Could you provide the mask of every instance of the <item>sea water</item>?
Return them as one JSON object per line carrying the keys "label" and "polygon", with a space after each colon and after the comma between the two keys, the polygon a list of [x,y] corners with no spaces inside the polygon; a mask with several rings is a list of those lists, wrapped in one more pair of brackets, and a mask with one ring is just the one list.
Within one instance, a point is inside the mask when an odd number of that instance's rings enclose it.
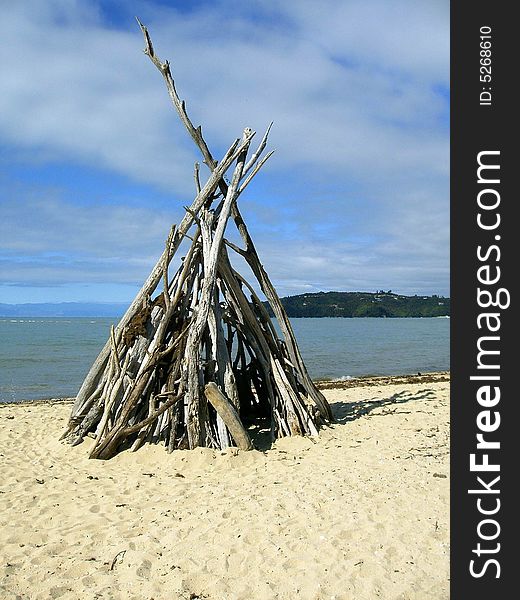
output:
{"label": "sea water", "polygon": [[[449,318],[303,318],[290,319],[303,356],[312,379],[342,379],[363,375],[396,375],[449,369]],[[14,402],[18,400],[75,396],[85,375],[109,336],[110,326],[117,323],[117,318],[0,318],[0,402]]]}

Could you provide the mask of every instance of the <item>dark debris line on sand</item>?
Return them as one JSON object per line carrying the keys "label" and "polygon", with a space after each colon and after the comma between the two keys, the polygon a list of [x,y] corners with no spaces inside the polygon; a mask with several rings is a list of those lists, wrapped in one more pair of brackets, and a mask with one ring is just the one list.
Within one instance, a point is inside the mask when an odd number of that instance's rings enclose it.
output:
{"label": "dark debris line on sand", "polygon": [[[316,387],[323,390],[330,389],[344,389],[371,386],[397,385],[430,383],[445,382],[450,381],[450,371],[435,372],[407,375],[375,376],[371,375],[356,377],[346,380],[315,380]],[[73,404],[75,397],[67,397],[65,398],[59,398],[32,400],[24,400],[13,402],[0,402],[0,406],[53,404],[59,403]]]}
{"label": "dark debris line on sand", "polygon": [[399,385],[445,382],[450,381],[450,371],[439,371],[441,372],[421,373],[410,375],[372,376],[363,376],[345,380],[316,380],[316,386],[320,389],[343,389],[370,386]]}
{"label": "dark debris line on sand", "polygon": [[5,401],[0,401],[0,408],[9,406],[9,407],[21,405],[25,406],[30,405],[42,405],[65,404],[71,404],[75,401],[75,397],[65,397],[61,398],[50,398],[42,399],[20,400],[4,402]]}

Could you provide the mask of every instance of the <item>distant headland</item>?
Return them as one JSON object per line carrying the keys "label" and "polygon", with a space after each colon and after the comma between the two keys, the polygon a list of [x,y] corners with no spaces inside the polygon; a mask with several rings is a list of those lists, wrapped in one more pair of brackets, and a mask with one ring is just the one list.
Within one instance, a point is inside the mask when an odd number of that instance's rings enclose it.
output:
{"label": "distant headland", "polygon": [[[429,296],[421,295],[408,296],[394,293],[390,290],[374,292],[326,292],[308,293],[285,297],[280,299],[290,318],[307,317],[450,317],[450,298],[436,295]],[[5,318],[36,317],[113,317],[117,318],[123,315],[129,305],[125,303],[65,302],[63,303],[46,303],[0,304],[0,317]]]}
{"label": "distant headland", "polygon": [[436,295],[429,296],[421,295],[408,296],[394,293],[390,291],[366,292],[327,292],[309,293],[282,298],[282,303],[289,317],[294,318],[305,317],[450,317],[450,298]]}

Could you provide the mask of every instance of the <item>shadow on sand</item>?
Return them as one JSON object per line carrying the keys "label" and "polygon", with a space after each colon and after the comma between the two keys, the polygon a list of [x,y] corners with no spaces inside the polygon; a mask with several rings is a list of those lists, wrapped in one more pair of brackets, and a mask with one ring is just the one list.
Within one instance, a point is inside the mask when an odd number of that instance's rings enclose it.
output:
{"label": "shadow on sand", "polygon": [[[406,391],[399,392],[389,397],[381,399],[376,398],[354,402],[347,402],[339,401],[330,403],[335,421],[333,424],[345,424],[368,415],[373,411],[382,407],[388,407],[387,410],[378,413],[372,416],[382,416],[396,412],[399,406],[408,402],[416,400],[431,400],[435,398],[434,390],[430,389],[426,389],[414,394]],[[256,449],[264,452],[271,449],[273,442],[270,436],[270,429],[267,421],[253,425],[247,428]]]}
{"label": "shadow on sand", "polygon": [[404,391],[397,393],[387,398],[366,400],[354,402],[332,402],[331,406],[336,423],[343,424],[353,421],[369,414],[376,409],[383,407],[396,407],[376,414],[381,415],[394,413],[397,409],[398,405],[417,400],[432,400],[435,396],[434,390],[426,389],[416,393]]}

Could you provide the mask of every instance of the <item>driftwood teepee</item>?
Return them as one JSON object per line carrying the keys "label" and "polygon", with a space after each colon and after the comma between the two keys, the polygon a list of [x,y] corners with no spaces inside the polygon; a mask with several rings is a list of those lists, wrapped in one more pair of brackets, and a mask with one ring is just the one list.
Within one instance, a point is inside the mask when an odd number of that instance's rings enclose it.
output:
{"label": "driftwood teepee", "polygon": [[[331,420],[330,407],[307,373],[289,321],[275,290],[260,261],[237,204],[238,198],[272,153],[260,158],[265,149],[269,128],[255,152],[248,158],[253,131],[246,129],[241,140],[236,139],[219,163],[213,158],[202,136],[201,128],[194,127],[176,90],[168,62],[162,62],[156,55],[146,28],[139,22],[145,41],[145,52],[163,76],[172,102],[186,128],[198,147],[211,174],[204,186],[200,185],[198,164],[195,168],[196,197],[179,225],[172,227],[164,252],[133,302],[109,338],[84,381],[75,401],[67,428],[62,437],[75,446],[88,434],[96,438],[89,456],[106,460],[124,448],[138,449],[145,442],[163,442],[168,450],[204,446],[222,449],[235,444],[244,450],[252,447],[246,426],[256,422],[268,423],[273,438],[298,434],[316,434],[320,424]],[[235,269],[230,259],[230,251],[245,260],[272,309],[281,331],[279,335],[255,289]],[[243,249],[225,238],[226,225],[231,217],[243,241]],[[172,278],[168,269],[184,239],[189,247]],[[223,176],[233,167],[230,183]]]}

